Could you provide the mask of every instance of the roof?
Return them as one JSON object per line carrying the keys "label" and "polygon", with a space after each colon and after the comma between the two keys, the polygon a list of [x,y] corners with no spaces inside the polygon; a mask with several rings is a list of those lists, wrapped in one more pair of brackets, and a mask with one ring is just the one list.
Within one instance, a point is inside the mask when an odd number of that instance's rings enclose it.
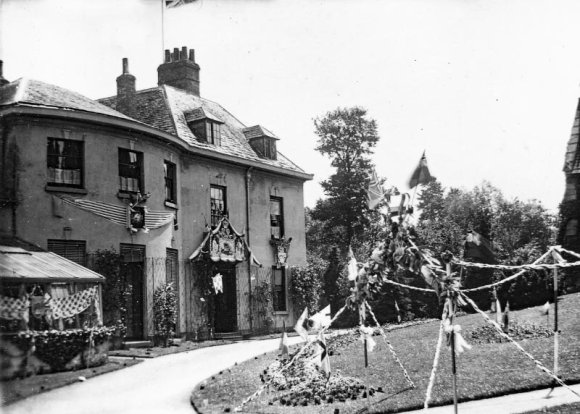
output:
{"label": "roof", "polygon": [[[176,136],[190,146],[206,149],[216,153],[229,155],[297,172],[304,173],[302,169],[279,152],[276,160],[260,158],[251,147],[244,133],[246,126],[220,105],[212,101],[168,85],[162,85],[157,87],[136,92],[134,104],[135,113],[134,117],[139,121],[150,125]],[[221,146],[215,146],[209,143],[198,141],[188,125],[192,113],[199,114],[201,110],[212,119],[217,119],[224,123],[221,126]],[[117,104],[117,96],[99,99],[98,101],[115,109]],[[268,136],[277,137],[262,127]]]}
{"label": "roof", "polygon": [[579,100],[571,133],[570,140],[569,138],[565,160],[564,171],[567,173],[580,173],[580,144],[579,146],[580,138],[580,100]]}
{"label": "roof", "polygon": [[0,281],[41,282],[70,282],[82,283],[97,282],[102,283],[106,280],[103,276],[63,257],[51,252],[43,251],[33,251],[14,246],[0,245]]}
{"label": "roof", "polygon": [[109,107],[82,95],[64,88],[39,81],[25,78],[21,78],[0,87],[0,106],[20,105],[50,107],[68,110],[88,112],[111,116],[120,118],[131,119],[125,115],[116,111]]}

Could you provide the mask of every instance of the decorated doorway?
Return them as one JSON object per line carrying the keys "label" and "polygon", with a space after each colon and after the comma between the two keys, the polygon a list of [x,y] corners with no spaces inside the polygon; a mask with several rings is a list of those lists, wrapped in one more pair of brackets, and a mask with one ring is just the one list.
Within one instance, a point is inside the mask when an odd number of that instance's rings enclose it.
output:
{"label": "decorated doorway", "polygon": [[214,328],[216,333],[232,332],[237,331],[237,298],[236,273],[234,264],[222,264],[215,267],[217,271],[216,275],[221,275],[222,291],[215,294],[214,303]]}
{"label": "decorated doorway", "polygon": [[[243,234],[237,232],[226,217],[223,217],[212,230],[208,229],[202,242],[189,258],[195,263],[199,277],[199,286],[202,302],[206,305],[203,311],[207,316],[207,327],[215,333],[237,332],[240,327],[237,315],[249,312],[248,307],[241,298],[249,296],[249,281],[243,291],[238,292],[238,287],[236,266],[249,267],[248,262],[261,266],[252,253]],[[240,306],[247,308],[240,310]]]}

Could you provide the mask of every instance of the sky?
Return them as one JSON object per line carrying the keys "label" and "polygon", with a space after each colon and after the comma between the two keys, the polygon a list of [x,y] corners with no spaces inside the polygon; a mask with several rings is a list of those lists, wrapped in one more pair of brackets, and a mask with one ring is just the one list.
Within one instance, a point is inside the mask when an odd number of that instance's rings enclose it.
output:
{"label": "sky", "polygon": [[486,180],[500,189],[508,198],[537,199],[549,210],[556,210],[564,191],[564,155],[580,93],[580,1],[500,0],[204,0],[165,11],[162,31],[161,0],[0,0],[0,59],[4,61],[4,77],[10,80],[27,77],[62,86],[94,99],[114,95],[123,57],[127,57],[139,90],[155,86],[164,48],[188,47],[196,50],[196,61],[201,67],[201,96],[220,103],[246,125],[261,124],[280,137],[279,150],[315,177],[305,184],[305,204],[312,207],[323,194],[319,183],[333,173],[329,160],[317,153],[313,120],[338,107],[363,106],[377,123],[381,139],[372,157],[379,175],[402,190],[425,149],[431,172],[446,186],[470,189]]}

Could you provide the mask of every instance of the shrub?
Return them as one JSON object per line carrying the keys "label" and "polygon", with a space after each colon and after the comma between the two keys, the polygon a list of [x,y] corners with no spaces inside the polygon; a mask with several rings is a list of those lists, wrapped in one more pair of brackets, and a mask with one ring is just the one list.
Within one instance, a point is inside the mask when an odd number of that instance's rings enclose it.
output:
{"label": "shrub", "polygon": [[166,283],[157,288],[154,293],[154,304],[153,302],[155,334],[161,341],[163,346],[168,346],[168,341],[175,333],[177,314],[177,303],[173,283]]}
{"label": "shrub", "polygon": [[125,273],[120,271],[123,264],[119,254],[113,249],[109,250],[98,250],[92,254],[91,262],[89,267],[96,272],[104,276],[106,280],[103,286],[103,323],[107,326],[116,326],[118,335],[123,339],[126,333],[127,304],[131,293],[131,286],[126,279]]}
{"label": "shrub", "polygon": [[[553,336],[553,331],[546,327],[528,323],[521,323],[514,321],[509,324],[508,334],[511,338],[517,341],[529,339],[543,338]],[[495,343],[508,342],[508,340],[501,336],[495,328],[490,325],[483,325],[467,332],[466,337],[469,342],[481,344],[482,343]]]}
{"label": "shrub", "polygon": [[26,331],[20,332],[15,340],[18,347],[27,352],[33,349],[33,353],[36,357],[50,366],[51,370],[56,371],[62,371],[67,369],[67,365],[77,356],[89,348],[90,339],[92,334],[93,345],[98,346],[110,339],[114,331],[115,327],[102,327],[98,328],[78,329],[58,331],[59,330],[37,331]]}
{"label": "shrub", "polygon": [[319,306],[320,295],[322,287],[322,274],[324,270],[324,263],[316,261],[309,261],[308,265],[304,267],[293,266],[291,269],[291,282],[290,291],[296,314],[300,314],[305,307],[308,307],[310,315],[318,310]]}

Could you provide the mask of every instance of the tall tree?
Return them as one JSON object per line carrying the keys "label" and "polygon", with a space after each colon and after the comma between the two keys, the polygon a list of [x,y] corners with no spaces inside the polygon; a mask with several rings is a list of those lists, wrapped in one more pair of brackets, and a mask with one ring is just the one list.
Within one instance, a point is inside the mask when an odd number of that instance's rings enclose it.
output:
{"label": "tall tree", "polygon": [[359,107],[339,108],[328,113],[323,117],[314,119],[315,132],[319,138],[316,149],[322,154],[329,157],[332,165],[337,171],[326,180],[320,183],[327,197],[325,201],[320,199],[312,212],[312,218],[325,222],[331,227],[340,227],[344,229],[344,236],[338,242],[343,249],[348,246],[355,235],[362,233],[368,224],[367,214],[366,193],[369,173],[373,165],[370,158],[379,139],[376,121],[368,118],[366,109]]}

